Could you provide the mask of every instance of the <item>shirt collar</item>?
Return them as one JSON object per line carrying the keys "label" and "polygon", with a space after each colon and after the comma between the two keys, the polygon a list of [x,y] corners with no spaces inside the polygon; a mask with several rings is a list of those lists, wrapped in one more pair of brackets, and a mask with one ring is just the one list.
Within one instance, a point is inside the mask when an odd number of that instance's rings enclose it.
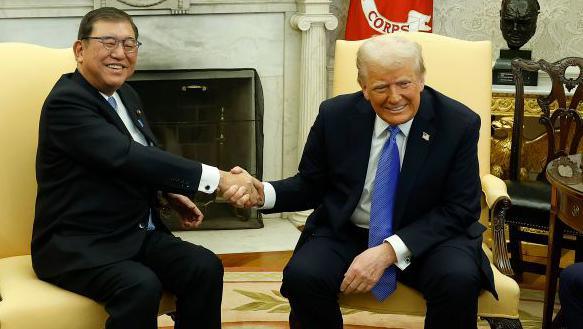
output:
{"label": "shirt collar", "polygon": [[116,100],[117,101],[118,101],[117,92],[113,92],[115,93],[113,94],[110,96],[109,96],[105,94],[100,91],[99,90],[99,94],[101,94],[106,100],[110,97],[114,97]]}
{"label": "shirt collar", "polygon": [[[375,114],[374,134],[375,138],[379,138],[382,133],[386,131],[386,130],[389,126],[390,125],[377,115]],[[398,126],[402,134],[406,137],[408,136],[414,117],[413,118],[406,122],[399,125]]]}

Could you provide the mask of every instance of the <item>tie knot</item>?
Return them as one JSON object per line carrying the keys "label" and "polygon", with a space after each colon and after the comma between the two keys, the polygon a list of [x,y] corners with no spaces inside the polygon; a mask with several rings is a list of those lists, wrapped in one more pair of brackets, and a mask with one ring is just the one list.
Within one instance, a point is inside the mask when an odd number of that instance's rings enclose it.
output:
{"label": "tie knot", "polygon": [[397,126],[389,126],[388,129],[390,133],[390,137],[392,138],[396,138],[396,137],[400,131],[399,127]]}
{"label": "tie knot", "polygon": [[117,108],[117,103],[114,97],[112,96],[111,96],[107,98],[107,102],[111,105],[114,110],[118,109]]}

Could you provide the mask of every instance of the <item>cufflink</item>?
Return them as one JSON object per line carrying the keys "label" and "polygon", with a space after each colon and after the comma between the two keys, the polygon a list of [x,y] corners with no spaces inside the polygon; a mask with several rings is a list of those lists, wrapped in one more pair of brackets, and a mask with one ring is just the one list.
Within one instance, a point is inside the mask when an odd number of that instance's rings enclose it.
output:
{"label": "cufflink", "polygon": [[409,264],[410,262],[411,264],[411,258],[412,257],[408,256],[405,258],[405,262]]}
{"label": "cufflink", "polygon": [[208,191],[209,189],[210,191],[210,185],[207,185],[203,188]]}

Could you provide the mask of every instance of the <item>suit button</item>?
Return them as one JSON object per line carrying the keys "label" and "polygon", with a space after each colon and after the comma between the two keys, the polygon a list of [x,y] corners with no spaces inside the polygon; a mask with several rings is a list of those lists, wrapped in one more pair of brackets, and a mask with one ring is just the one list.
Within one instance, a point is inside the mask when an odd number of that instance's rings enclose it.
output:
{"label": "suit button", "polygon": [[145,228],[145,225],[142,223],[141,223],[137,226],[141,229]]}

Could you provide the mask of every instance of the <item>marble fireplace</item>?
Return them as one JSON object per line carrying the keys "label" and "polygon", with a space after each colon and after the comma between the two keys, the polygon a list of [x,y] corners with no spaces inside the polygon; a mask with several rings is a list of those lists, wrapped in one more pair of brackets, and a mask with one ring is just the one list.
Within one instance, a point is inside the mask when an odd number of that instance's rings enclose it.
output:
{"label": "marble fireplace", "polygon": [[65,0],[39,1],[5,0],[0,2],[0,42],[26,42],[56,48],[70,48],[75,39],[80,19],[89,10],[104,6],[113,6],[125,10],[133,17],[140,31],[140,39],[143,43],[139,54],[138,70],[214,70],[247,68],[256,70],[262,83],[264,99],[263,133],[265,137],[263,152],[263,178],[267,180],[282,178],[295,173],[301,148],[317,112],[319,104],[326,96],[327,83],[326,70],[326,31],[336,29],[337,18],[330,13],[330,1],[324,0]]}
{"label": "marble fireplace", "polygon": [[[220,168],[244,167],[253,177],[262,178],[263,152],[263,95],[261,83],[255,71],[250,69],[234,69],[208,70],[138,70],[128,82],[140,96],[151,128],[157,138],[160,147],[174,154]],[[194,200],[206,217],[198,229],[242,229],[263,227],[262,215],[255,209],[241,209],[234,207],[218,196],[212,203],[201,193],[196,193]],[[170,230],[181,230],[180,217],[168,207],[159,208],[162,219]]]}

